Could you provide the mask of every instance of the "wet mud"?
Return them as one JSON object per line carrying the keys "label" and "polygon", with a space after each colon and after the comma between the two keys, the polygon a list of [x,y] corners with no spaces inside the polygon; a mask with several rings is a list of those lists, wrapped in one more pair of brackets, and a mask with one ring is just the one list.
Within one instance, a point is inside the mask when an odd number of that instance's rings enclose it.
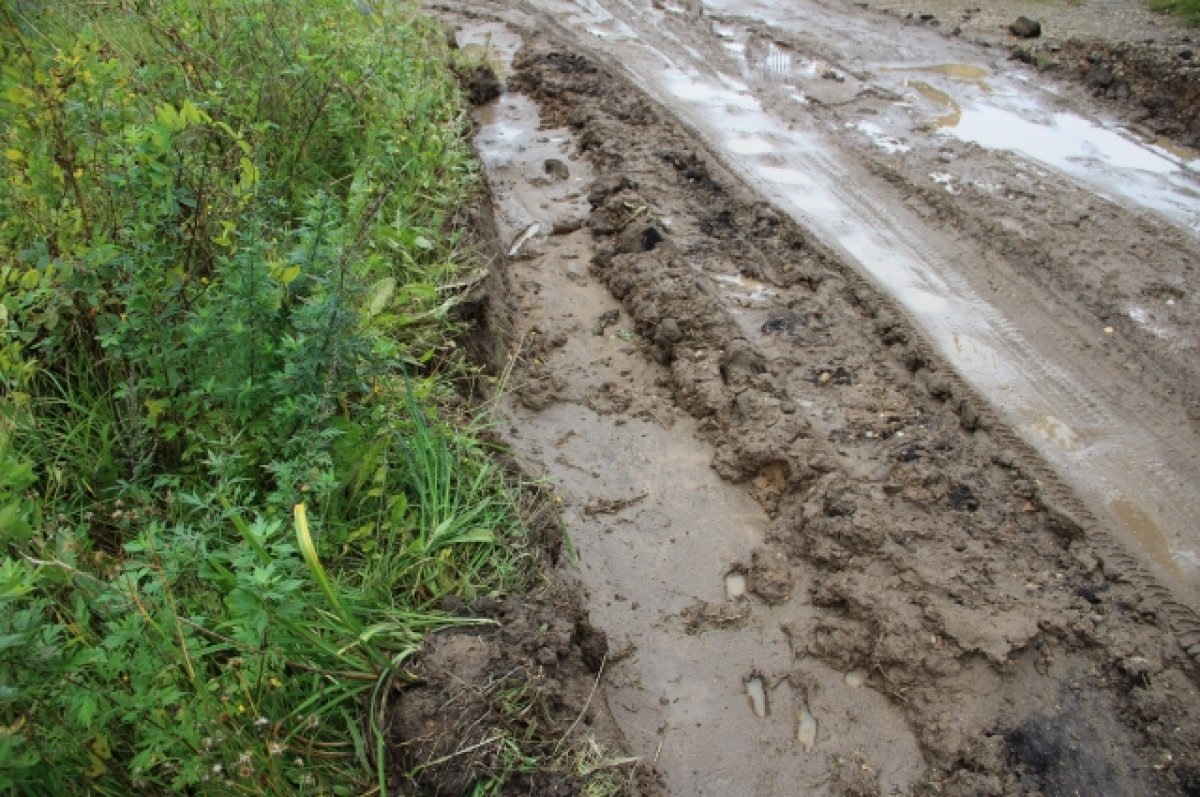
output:
{"label": "wet mud", "polygon": [[[482,112],[478,143],[494,196],[499,241],[485,330],[507,389],[500,400],[503,437],[528,469],[543,474],[556,491],[591,621],[608,636],[600,696],[634,755],[660,771],[669,794],[1194,794],[1200,787],[1200,632],[1187,590],[1163,587],[1163,573],[1185,583],[1193,571],[1142,496],[1108,498],[1111,519],[1097,516],[988,396],[950,367],[944,351],[913,318],[913,301],[937,304],[935,293],[890,297],[847,253],[779,208],[780,198],[738,168],[736,157],[759,157],[757,176],[776,186],[810,187],[812,175],[769,156],[779,145],[765,131],[742,127],[719,158],[712,143],[600,52],[582,46],[531,7],[437,5],[464,43],[496,45],[505,65],[505,92]],[[898,192],[897,204],[960,234],[1012,291],[1036,285],[1080,325],[1108,319],[1096,339],[1133,350],[1138,338],[1082,290],[1078,274],[1038,281],[1073,255],[1043,245],[1062,229],[1053,215],[1089,190],[1018,164],[1015,174],[1058,182],[1067,199],[1008,212],[1020,229],[996,221],[1000,200],[954,201],[963,177],[929,180],[926,159],[939,157],[879,114],[883,125],[854,128],[856,169]],[[807,102],[872,104],[868,75],[839,67],[838,55],[811,48],[806,62],[777,42],[757,56],[764,79],[796,69],[822,84],[803,94]],[[1160,395],[1184,431],[1195,373],[1185,346],[1131,354],[1150,404]],[[1092,232],[1103,243],[1113,220],[1136,223],[1177,261],[1164,270],[1185,277],[1192,238],[1174,222],[1097,201]],[[948,67],[892,76],[931,103],[934,124],[958,107],[953,80],[980,86],[988,73]],[[1086,404],[1076,414],[1036,412],[1024,421],[1030,434],[1067,453],[1095,448]],[[604,42],[628,35],[631,23],[596,14],[590,35]],[[673,84],[677,98],[709,90],[682,78]],[[727,43],[755,45],[728,26]],[[1177,301],[1195,301],[1188,289],[1166,290]],[[718,96],[736,106],[742,93]]]}

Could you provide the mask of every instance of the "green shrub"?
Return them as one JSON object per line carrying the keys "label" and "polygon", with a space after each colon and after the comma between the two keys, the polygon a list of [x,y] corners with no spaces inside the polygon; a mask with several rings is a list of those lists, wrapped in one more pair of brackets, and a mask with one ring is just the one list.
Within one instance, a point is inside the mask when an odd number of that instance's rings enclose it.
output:
{"label": "green shrub", "polygon": [[452,622],[430,609],[451,592],[466,598],[520,583],[524,570],[520,529],[505,483],[469,430],[450,428],[433,409],[457,363],[453,312],[462,262],[449,221],[476,184],[459,94],[446,68],[443,34],[408,6],[335,0],[98,0],[91,2],[12,0],[0,7],[0,658],[0,790],[34,794],[161,792],[357,794],[384,785],[376,722],[381,700],[426,631]]}

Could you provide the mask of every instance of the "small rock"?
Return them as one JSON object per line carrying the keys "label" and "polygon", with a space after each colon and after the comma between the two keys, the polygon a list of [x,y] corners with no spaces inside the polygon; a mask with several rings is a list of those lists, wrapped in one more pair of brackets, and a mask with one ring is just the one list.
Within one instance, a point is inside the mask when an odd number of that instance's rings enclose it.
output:
{"label": "small rock", "polygon": [[1034,59],[1033,54],[1028,49],[1019,47],[1013,49],[1010,55],[1010,60],[1012,60],[1027,64],[1034,64]]}
{"label": "small rock", "polygon": [[663,320],[659,326],[659,334],[663,339],[672,343],[678,343],[683,337],[683,333],[677,321],[671,317]]}
{"label": "small rock", "polygon": [[591,184],[587,198],[590,205],[597,208],[604,203],[610,196],[635,185],[624,175],[600,177]]}
{"label": "small rock", "polygon": [[1042,32],[1041,24],[1024,16],[1019,16],[1009,27],[1009,31],[1015,36],[1022,38],[1036,38],[1040,36]]}
{"label": "small rock", "polygon": [[1189,49],[1182,49],[1177,54],[1179,58],[1186,61],[1192,59],[1194,55],[1193,50]]}
{"label": "small rock", "polygon": [[1111,87],[1115,78],[1111,70],[1108,66],[1102,63],[1096,65],[1090,70],[1085,78],[1087,85],[1095,89],[1107,89]]}
{"label": "small rock", "polygon": [[569,167],[562,161],[556,158],[552,158],[544,160],[544,168],[547,175],[556,180],[561,181],[568,179],[570,175]]}
{"label": "small rock", "polygon": [[576,217],[559,218],[554,221],[551,231],[551,235],[563,235],[575,232],[582,228],[585,222],[583,217],[576,216]]}

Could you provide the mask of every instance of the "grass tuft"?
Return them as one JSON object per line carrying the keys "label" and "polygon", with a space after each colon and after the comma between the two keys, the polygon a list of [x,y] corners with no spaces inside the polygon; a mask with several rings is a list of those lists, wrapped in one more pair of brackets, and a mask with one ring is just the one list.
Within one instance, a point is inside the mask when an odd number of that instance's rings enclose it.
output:
{"label": "grass tuft", "polygon": [[1172,13],[1195,25],[1200,23],[1200,0],[1151,0],[1151,6],[1156,10]]}

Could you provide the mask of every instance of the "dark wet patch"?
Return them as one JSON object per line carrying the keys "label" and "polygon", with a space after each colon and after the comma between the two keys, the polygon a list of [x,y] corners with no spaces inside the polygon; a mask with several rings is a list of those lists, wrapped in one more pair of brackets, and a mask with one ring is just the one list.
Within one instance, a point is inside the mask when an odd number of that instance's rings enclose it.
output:
{"label": "dark wet patch", "polygon": [[459,72],[459,80],[464,89],[471,104],[478,106],[483,105],[499,97],[501,93],[501,83],[494,70],[490,65],[481,64]]}
{"label": "dark wet patch", "polygon": [[785,311],[772,314],[760,327],[760,331],[765,334],[780,335],[784,334],[793,335],[801,328],[807,326],[807,317],[793,311]]}
{"label": "dark wet patch", "polygon": [[980,508],[980,504],[970,487],[964,484],[956,484],[951,489],[948,496],[948,500],[952,508],[959,511],[975,512]]}
{"label": "dark wet patch", "polygon": [[1006,735],[1006,741],[1015,759],[1025,770],[1024,780],[1036,785],[1043,794],[1062,795],[1102,795],[1116,797],[1144,793],[1140,790],[1131,790],[1126,780],[1110,761],[1110,756],[1125,758],[1124,754],[1109,749],[1103,731],[1093,726],[1093,718],[1083,717],[1077,708],[1070,708],[1059,715],[1046,714],[1032,717]]}

